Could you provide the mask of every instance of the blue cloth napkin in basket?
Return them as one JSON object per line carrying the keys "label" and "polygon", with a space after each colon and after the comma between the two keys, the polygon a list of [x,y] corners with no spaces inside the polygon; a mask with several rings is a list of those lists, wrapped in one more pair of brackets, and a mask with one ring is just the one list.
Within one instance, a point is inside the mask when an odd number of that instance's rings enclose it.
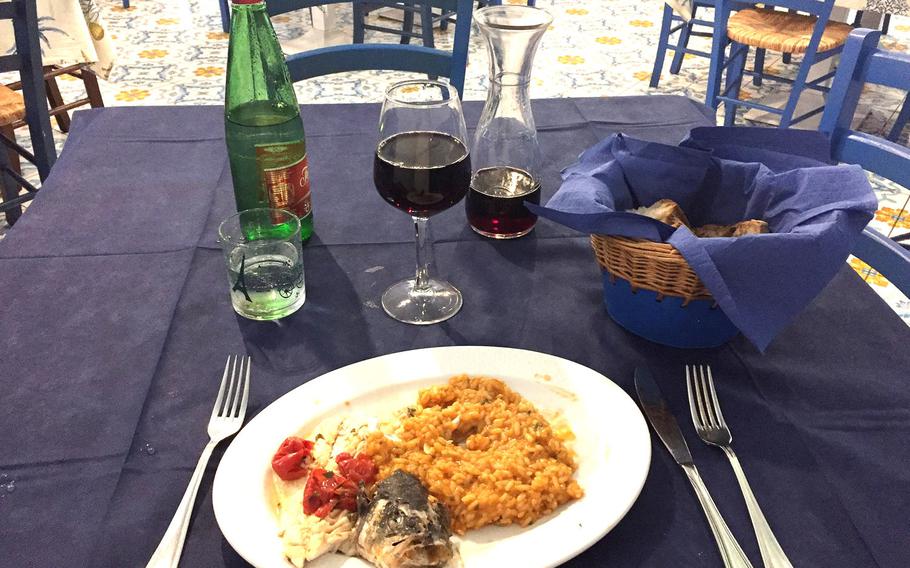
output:
{"label": "blue cloth napkin in basket", "polygon": [[[578,161],[563,171],[563,185],[545,206],[530,206],[536,214],[586,233],[617,235],[669,243],[678,249],[712,294],[727,316],[754,345],[763,351],[779,331],[787,325],[831,280],[854,246],[854,241],[875,212],[878,203],[863,170],[857,166],[833,164],[827,138],[819,132],[739,127],[710,127],[694,129],[678,147],[646,142],[617,133],[582,153]],[[627,210],[650,205],[662,198],[672,199],[680,205],[694,228],[710,223],[725,225],[748,219],[764,219],[772,233],[731,238],[698,238],[686,227],[675,228]]]}

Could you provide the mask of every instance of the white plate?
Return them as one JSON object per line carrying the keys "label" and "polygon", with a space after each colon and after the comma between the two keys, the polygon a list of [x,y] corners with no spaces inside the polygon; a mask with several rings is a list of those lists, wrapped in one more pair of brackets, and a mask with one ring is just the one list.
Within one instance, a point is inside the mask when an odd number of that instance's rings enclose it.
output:
{"label": "white plate", "polygon": [[[264,409],[242,429],[223,456],[214,479],[213,502],[216,519],[226,539],[243,558],[258,568],[287,568],[292,566],[283,556],[277,521],[270,504],[271,486],[270,459],[284,438],[302,427],[311,428],[330,415],[355,411],[380,416],[415,402],[418,390],[462,373],[498,377],[546,413],[561,412],[577,435],[573,446],[578,456],[577,480],[586,492],[583,498],[560,507],[557,511],[527,528],[493,526],[468,532],[459,542],[465,568],[498,568],[511,565],[531,568],[557,566],[593,545],[618,523],[636,500],[648,473],[651,446],[647,426],[637,406],[623,390],[601,374],[569,360],[531,351],[501,348],[465,346],[422,349],[381,356],[334,370],[296,388]],[[322,557],[306,566],[316,568],[370,566],[360,559],[335,554]]]}

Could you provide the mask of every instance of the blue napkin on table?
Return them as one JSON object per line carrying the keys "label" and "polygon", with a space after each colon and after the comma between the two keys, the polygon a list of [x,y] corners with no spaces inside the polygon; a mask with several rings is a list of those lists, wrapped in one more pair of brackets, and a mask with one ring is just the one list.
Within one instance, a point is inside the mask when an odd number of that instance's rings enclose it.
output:
{"label": "blue napkin on table", "polygon": [[[856,239],[874,213],[878,203],[861,167],[832,163],[828,140],[821,132],[739,127],[707,127],[694,129],[678,147],[638,140],[621,134],[611,136],[581,154],[579,161],[563,170],[563,185],[545,206],[530,206],[536,214],[586,233],[616,235],[668,243],[677,248],[704,283],[727,316],[753,344],[763,351],[775,336],[829,283],[851,251]],[[760,219],[768,222],[771,233],[730,238],[697,238],[686,226],[676,229],[657,220],[626,211],[666,198],[678,202],[694,228],[711,223],[725,225],[748,219]]]}

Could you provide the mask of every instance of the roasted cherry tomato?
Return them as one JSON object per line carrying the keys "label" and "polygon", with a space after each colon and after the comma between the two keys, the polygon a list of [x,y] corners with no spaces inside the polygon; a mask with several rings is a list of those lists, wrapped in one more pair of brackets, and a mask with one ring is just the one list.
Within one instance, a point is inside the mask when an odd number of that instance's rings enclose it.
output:
{"label": "roasted cherry tomato", "polygon": [[369,456],[362,453],[353,458],[348,452],[344,452],[336,456],[336,463],[338,464],[340,472],[348,479],[354,482],[355,486],[362,482],[367,485],[371,485],[375,482],[378,472],[378,468]]}
{"label": "roasted cherry tomato", "polygon": [[315,468],[306,482],[303,499],[304,514],[314,514],[322,519],[331,512],[339,500],[335,493],[337,487],[346,481],[343,476],[334,473],[321,468]]}
{"label": "roasted cherry tomato", "polygon": [[305,476],[307,472],[307,459],[310,455],[314,445],[311,441],[292,436],[285,439],[272,459],[272,467],[276,474],[282,479],[287,481],[301,478]]}
{"label": "roasted cherry tomato", "polygon": [[357,483],[350,479],[346,479],[343,483],[337,486],[334,493],[337,500],[336,508],[354,512],[357,510],[357,497],[358,487]]}

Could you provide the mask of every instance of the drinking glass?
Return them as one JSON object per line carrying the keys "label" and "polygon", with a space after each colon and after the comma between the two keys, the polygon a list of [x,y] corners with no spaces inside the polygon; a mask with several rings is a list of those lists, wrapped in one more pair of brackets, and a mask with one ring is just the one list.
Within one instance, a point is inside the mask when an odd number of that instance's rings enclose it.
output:
{"label": "drinking glass", "polygon": [[274,320],[290,315],[302,306],[306,299],[300,235],[301,224],[299,218],[291,212],[281,209],[257,208],[240,212],[227,218],[219,227],[219,239],[227,262],[232,306],[239,315],[254,320]]}
{"label": "drinking glass", "polygon": [[462,297],[459,291],[448,282],[430,276],[427,231],[429,217],[449,208],[463,199],[470,185],[471,167],[463,115],[457,91],[446,83],[430,80],[411,80],[394,84],[386,92],[379,123],[379,140],[374,160],[374,183],[378,192],[388,203],[410,215],[414,221],[417,250],[416,276],[395,283],[383,293],[381,304],[388,315],[399,321],[412,324],[430,324],[443,321],[453,316],[462,306]]}

